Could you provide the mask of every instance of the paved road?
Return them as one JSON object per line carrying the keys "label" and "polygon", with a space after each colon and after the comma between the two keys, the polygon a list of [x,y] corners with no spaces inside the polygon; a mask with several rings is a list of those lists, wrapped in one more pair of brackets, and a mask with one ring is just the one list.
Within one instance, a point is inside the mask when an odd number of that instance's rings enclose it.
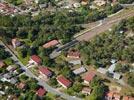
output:
{"label": "paved road", "polygon": [[117,24],[123,19],[128,18],[134,16],[134,11],[132,8],[132,10],[124,12],[118,15],[117,13],[115,16],[112,16],[104,19],[103,21],[102,19],[102,23],[101,23],[96,26],[89,29],[85,30],[85,32],[80,33],[74,36],[74,39],[70,42],[62,46],[55,50],[50,54],[50,58],[52,58],[52,59],[58,56],[61,52],[61,50],[64,50],[66,48],[70,48],[73,44],[74,46],[74,41],[77,41],[77,43],[81,41],[87,41],[93,37],[107,30],[112,27],[112,26]]}
{"label": "paved road", "polygon": [[70,100],[81,100],[81,99],[71,96],[68,95],[63,93],[64,92],[61,92],[55,89],[50,86],[44,81],[41,79],[37,77],[25,66],[24,66],[14,53],[1,41],[0,40],[0,44],[4,46],[6,51],[10,52],[10,54],[11,54],[14,61],[16,61],[16,64],[18,64],[22,67],[21,68],[25,70],[25,74],[30,77],[34,78],[38,80],[38,84],[44,87],[47,91],[52,93],[56,95],[58,95],[65,99]]}

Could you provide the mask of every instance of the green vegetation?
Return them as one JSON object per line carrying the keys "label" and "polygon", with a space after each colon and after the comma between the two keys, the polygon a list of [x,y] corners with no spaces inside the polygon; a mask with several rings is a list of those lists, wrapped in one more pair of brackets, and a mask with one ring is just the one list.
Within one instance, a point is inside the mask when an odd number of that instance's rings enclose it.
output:
{"label": "green vegetation", "polygon": [[108,87],[103,84],[101,79],[100,79],[98,77],[94,78],[94,79],[91,83],[90,85],[93,89],[93,91],[89,97],[90,100],[102,100],[104,96],[104,92],[105,94],[107,90],[108,92]]}
{"label": "green vegetation", "polygon": [[56,79],[57,78],[50,78],[49,83],[51,86],[56,87],[58,83]]}
{"label": "green vegetation", "polygon": [[17,6],[18,5],[22,4],[24,1],[25,0],[5,0],[8,2],[13,4]]}
{"label": "green vegetation", "polygon": [[125,4],[130,4],[134,2],[133,0],[117,0],[120,2],[118,3]]}
{"label": "green vegetation", "polygon": [[133,31],[134,27],[134,17],[133,17],[128,20],[123,20],[120,22],[118,26],[114,27],[112,31],[111,32],[107,32],[99,36],[97,36],[92,40],[88,42],[84,42],[79,45],[78,48],[81,52],[86,61],[87,64],[91,64],[96,66],[97,67],[105,67],[110,64],[111,59],[115,59],[123,61],[125,61],[129,62],[129,63],[134,61],[134,56],[133,58],[134,52],[134,36],[129,37],[127,33],[124,32],[128,30]]}
{"label": "green vegetation", "polygon": [[9,53],[10,52],[7,52],[3,49],[5,48],[0,48],[0,59],[5,59],[10,56]]}
{"label": "green vegetation", "polygon": [[8,58],[4,60],[7,65],[13,65],[14,64],[14,60],[13,62],[12,58]]}
{"label": "green vegetation", "polygon": [[131,66],[128,64],[123,64],[119,63],[116,65],[115,72],[120,72],[124,73],[128,72]]}
{"label": "green vegetation", "polygon": [[129,73],[128,80],[128,84],[133,87],[134,87],[134,73]]}

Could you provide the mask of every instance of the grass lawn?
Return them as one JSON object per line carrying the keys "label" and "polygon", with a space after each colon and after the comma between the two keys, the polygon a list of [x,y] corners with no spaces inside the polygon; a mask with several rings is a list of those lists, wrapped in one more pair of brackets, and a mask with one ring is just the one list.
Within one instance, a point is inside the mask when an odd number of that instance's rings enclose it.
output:
{"label": "grass lawn", "polygon": [[33,75],[39,76],[39,73],[37,67],[32,67],[28,69],[33,73],[35,74]]}
{"label": "grass lawn", "polygon": [[55,100],[56,97],[57,96],[49,92],[45,95],[49,97],[53,100]]}
{"label": "grass lawn", "polygon": [[28,56],[24,58],[22,58],[19,54],[18,56],[19,60],[25,65],[27,65],[30,58],[30,56]]}

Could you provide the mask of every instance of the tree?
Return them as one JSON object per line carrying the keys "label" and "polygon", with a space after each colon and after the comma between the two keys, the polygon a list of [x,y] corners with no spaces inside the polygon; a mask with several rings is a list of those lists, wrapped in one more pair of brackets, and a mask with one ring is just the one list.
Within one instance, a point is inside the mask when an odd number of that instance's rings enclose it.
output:
{"label": "tree", "polygon": [[9,57],[9,53],[7,52],[2,48],[0,48],[0,59],[7,59],[5,58]]}
{"label": "tree", "polygon": [[20,79],[24,81],[28,80],[29,77],[24,74],[23,73],[20,77]]}
{"label": "tree", "polygon": [[79,93],[82,89],[83,85],[82,84],[77,82],[78,83],[74,83],[72,87],[73,91],[76,91],[74,92]]}
{"label": "tree", "polygon": [[127,81],[130,86],[134,87],[134,73],[129,73],[128,80],[129,81]]}
{"label": "tree", "polygon": [[104,94],[108,89],[108,87],[103,84],[101,79],[97,77],[95,78],[94,78],[90,85],[92,86],[93,90],[93,91],[89,98],[91,100],[99,100],[103,99],[104,95]]}
{"label": "tree", "polygon": [[125,4],[130,4],[134,2],[133,0],[117,0],[120,2],[118,3]]}
{"label": "tree", "polygon": [[58,83],[56,79],[57,78],[52,78],[49,80],[49,84],[52,86],[56,86]]}

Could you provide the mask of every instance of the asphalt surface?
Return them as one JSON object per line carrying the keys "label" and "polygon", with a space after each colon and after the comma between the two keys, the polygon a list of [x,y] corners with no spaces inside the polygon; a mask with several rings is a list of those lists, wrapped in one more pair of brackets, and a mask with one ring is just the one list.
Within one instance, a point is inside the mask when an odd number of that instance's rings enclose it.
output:
{"label": "asphalt surface", "polygon": [[58,95],[63,98],[69,100],[82,100],[78,98],[73,96],[68,96],[70,95],[64,94],[64,93],[59,91],[54,88],[53,88],[50,86],[43,80],[34,75],[26,66],[24,66],[14,53],[9,49],[11,48],[9,48],[1,41],[0,40],[0,44],[4,46],[5,47],[5,51],[7,51],[12,55],[12,59],[17,63],[15,64],[19,64],[21,67],[21,68],[25,70],[25,74],[30,77],[33,78],[35,78],[38,82],[38,84],[44,87],[47,91],[52,93],[56,95]]}

